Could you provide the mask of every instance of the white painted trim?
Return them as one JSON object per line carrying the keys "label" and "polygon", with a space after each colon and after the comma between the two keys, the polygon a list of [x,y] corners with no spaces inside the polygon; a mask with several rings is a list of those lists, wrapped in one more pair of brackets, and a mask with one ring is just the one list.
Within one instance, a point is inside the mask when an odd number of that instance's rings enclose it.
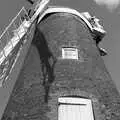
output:
{"label": "white painted trim", "polygon": [[62,98],[58,98],[58,102],[62,103],[66,103],[77,104],[91,104],[91,100],[89,99],[82,98],[70,97],[60,97]]}
{"label": "white painted trim", "polygon": [[58,13],[62,12],[65,13],[69,13],[77,16],[81,18],[88,26],[91,30],[92,31],[93,31],[93,27],[92,26],[89,22],[82,14],[77,11],[77,10],[65,7],[48,7],[50,8],[46,9],[46,11],[39,17],[38,22],[39,23],[45,15],[49,14],[50,13]]}
{"label": "white painted trim", "polygon": [[38,15],[42,13],[46,8],[50,1],[51,0],[44,0],[40,1],[40,0],[36,3],[35,10],[36,12],[35,13],[30,20],[31,23],[36,19]]}

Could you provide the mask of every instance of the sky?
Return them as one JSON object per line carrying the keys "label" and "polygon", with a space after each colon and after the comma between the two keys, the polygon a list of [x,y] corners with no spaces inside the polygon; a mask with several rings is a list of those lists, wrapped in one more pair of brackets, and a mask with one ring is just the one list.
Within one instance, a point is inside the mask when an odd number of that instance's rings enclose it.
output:
{"label": "sky", "polygon": [[[107,32],[107,33],[103,40],[100,44],[100,46],[104,48],[108,51],[108,55],[103,57],[105,64],[109,72],[119,91],[120,91],[120,46],[119,48],[120,42],[120,22],[119,24],[120,18],[120,4],[119,6],[120,0],[51,0],[50,3],[52,5],[57,5],[70,7],[75,9],[79,11],[80,12],[86,12],[86,11],[100,19],[102,24],[103,24],[104,28]],[[29,6],[31,5],[24,0],[0,0],[0,34],[2,33],[5,28],[9,24],[12,19],[22,7],[23,6],[25,6],[27,8],[31,7]]]}

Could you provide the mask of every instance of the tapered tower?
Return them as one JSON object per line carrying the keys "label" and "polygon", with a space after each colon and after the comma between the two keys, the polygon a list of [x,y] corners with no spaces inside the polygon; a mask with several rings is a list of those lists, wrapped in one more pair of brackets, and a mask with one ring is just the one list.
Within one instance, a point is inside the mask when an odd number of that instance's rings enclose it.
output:
{"label": "tapered tower", "polygon": [[93,17],[88,13],[80,13],[75,10],[69,8],[55,7],[49,7],[37,20],[36,26],[32,43],[19,76],[16,83],[2,119],[3,120],[8,120],[3,118],[7,116],[14,120],[16,119],[21,120],[120,120],[120,97],[115,85],[112,80],[110,75],[107,70],[103,61],[102,56],[106,55],[106,51],[99,47],[99,43],[102,39],[106,33],[101,25],[99,25],[97,18]]}

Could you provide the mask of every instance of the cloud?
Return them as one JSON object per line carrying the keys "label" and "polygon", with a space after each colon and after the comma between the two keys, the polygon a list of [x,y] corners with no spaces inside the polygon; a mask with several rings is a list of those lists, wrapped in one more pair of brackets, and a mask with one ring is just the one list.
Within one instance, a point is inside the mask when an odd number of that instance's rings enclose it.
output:
{"label": "cloud", "polygon": [[120,0],[93,0],[99,5],[104,5],[111,11],[115,10],[119,5],[120,4]]}

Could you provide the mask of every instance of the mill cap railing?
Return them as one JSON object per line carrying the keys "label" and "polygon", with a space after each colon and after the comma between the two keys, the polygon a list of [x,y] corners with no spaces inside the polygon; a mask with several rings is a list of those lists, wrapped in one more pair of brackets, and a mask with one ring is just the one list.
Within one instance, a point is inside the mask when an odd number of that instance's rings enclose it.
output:
{"label": "mill cap railing", "polygon": [[9,54],[14,48],[16,45],[25,34],[27,31],[27,30],[37,17],[38,15],[42,14],[42,13],[46,8],[49,2],[49,0],[38,0],[32,7],[30,10],[31,10],[32,15],[30,18],[27,11],[23,6],[22,8],[18,13],[12,20],[10,24],[9,24],[1,35],[0,38],[0,66],[1,64],[6,58]]}
{"label": "mill cap railing", "polygon": [[[28,11],[27,13],[27,11],[23,6],[22,8],[18,13],[12,20],[10,24],[9,24],[1,35],[0,38],[0,87],[1,87],[3,83],[9,75],[11,70],[12,69],[14,64],[13,63],[12,68],[9,62],[9,57],[7,56],[12,55],[9,53],[13,53],[12,52],[15,47],[21,40],[24,35],[25,37],[25,35],[30,27],[33,22],[34,24],[34,22],[38,16],[39,15],[41,15],[47,7],[47,6],[49,2],[49,0],[38,0],[31,8],[29,11],[30,11],[30,15]],[[13,56],[14,58],[14,55]]]}
{"label": "mill cap railing", "polygon": [[28,22],[30,18],[29,17],[27,14],[27,12],[23,6],[22,8],[18,13],[16,16],[16,17],[13,18],[10,24],[9,24],[1,35],[0,38],[0,64],[2,64],[5,59],[6,59],[9,54],[14,48],[16,45],[27,31],[27,29],[30,25],[30,23]]}

